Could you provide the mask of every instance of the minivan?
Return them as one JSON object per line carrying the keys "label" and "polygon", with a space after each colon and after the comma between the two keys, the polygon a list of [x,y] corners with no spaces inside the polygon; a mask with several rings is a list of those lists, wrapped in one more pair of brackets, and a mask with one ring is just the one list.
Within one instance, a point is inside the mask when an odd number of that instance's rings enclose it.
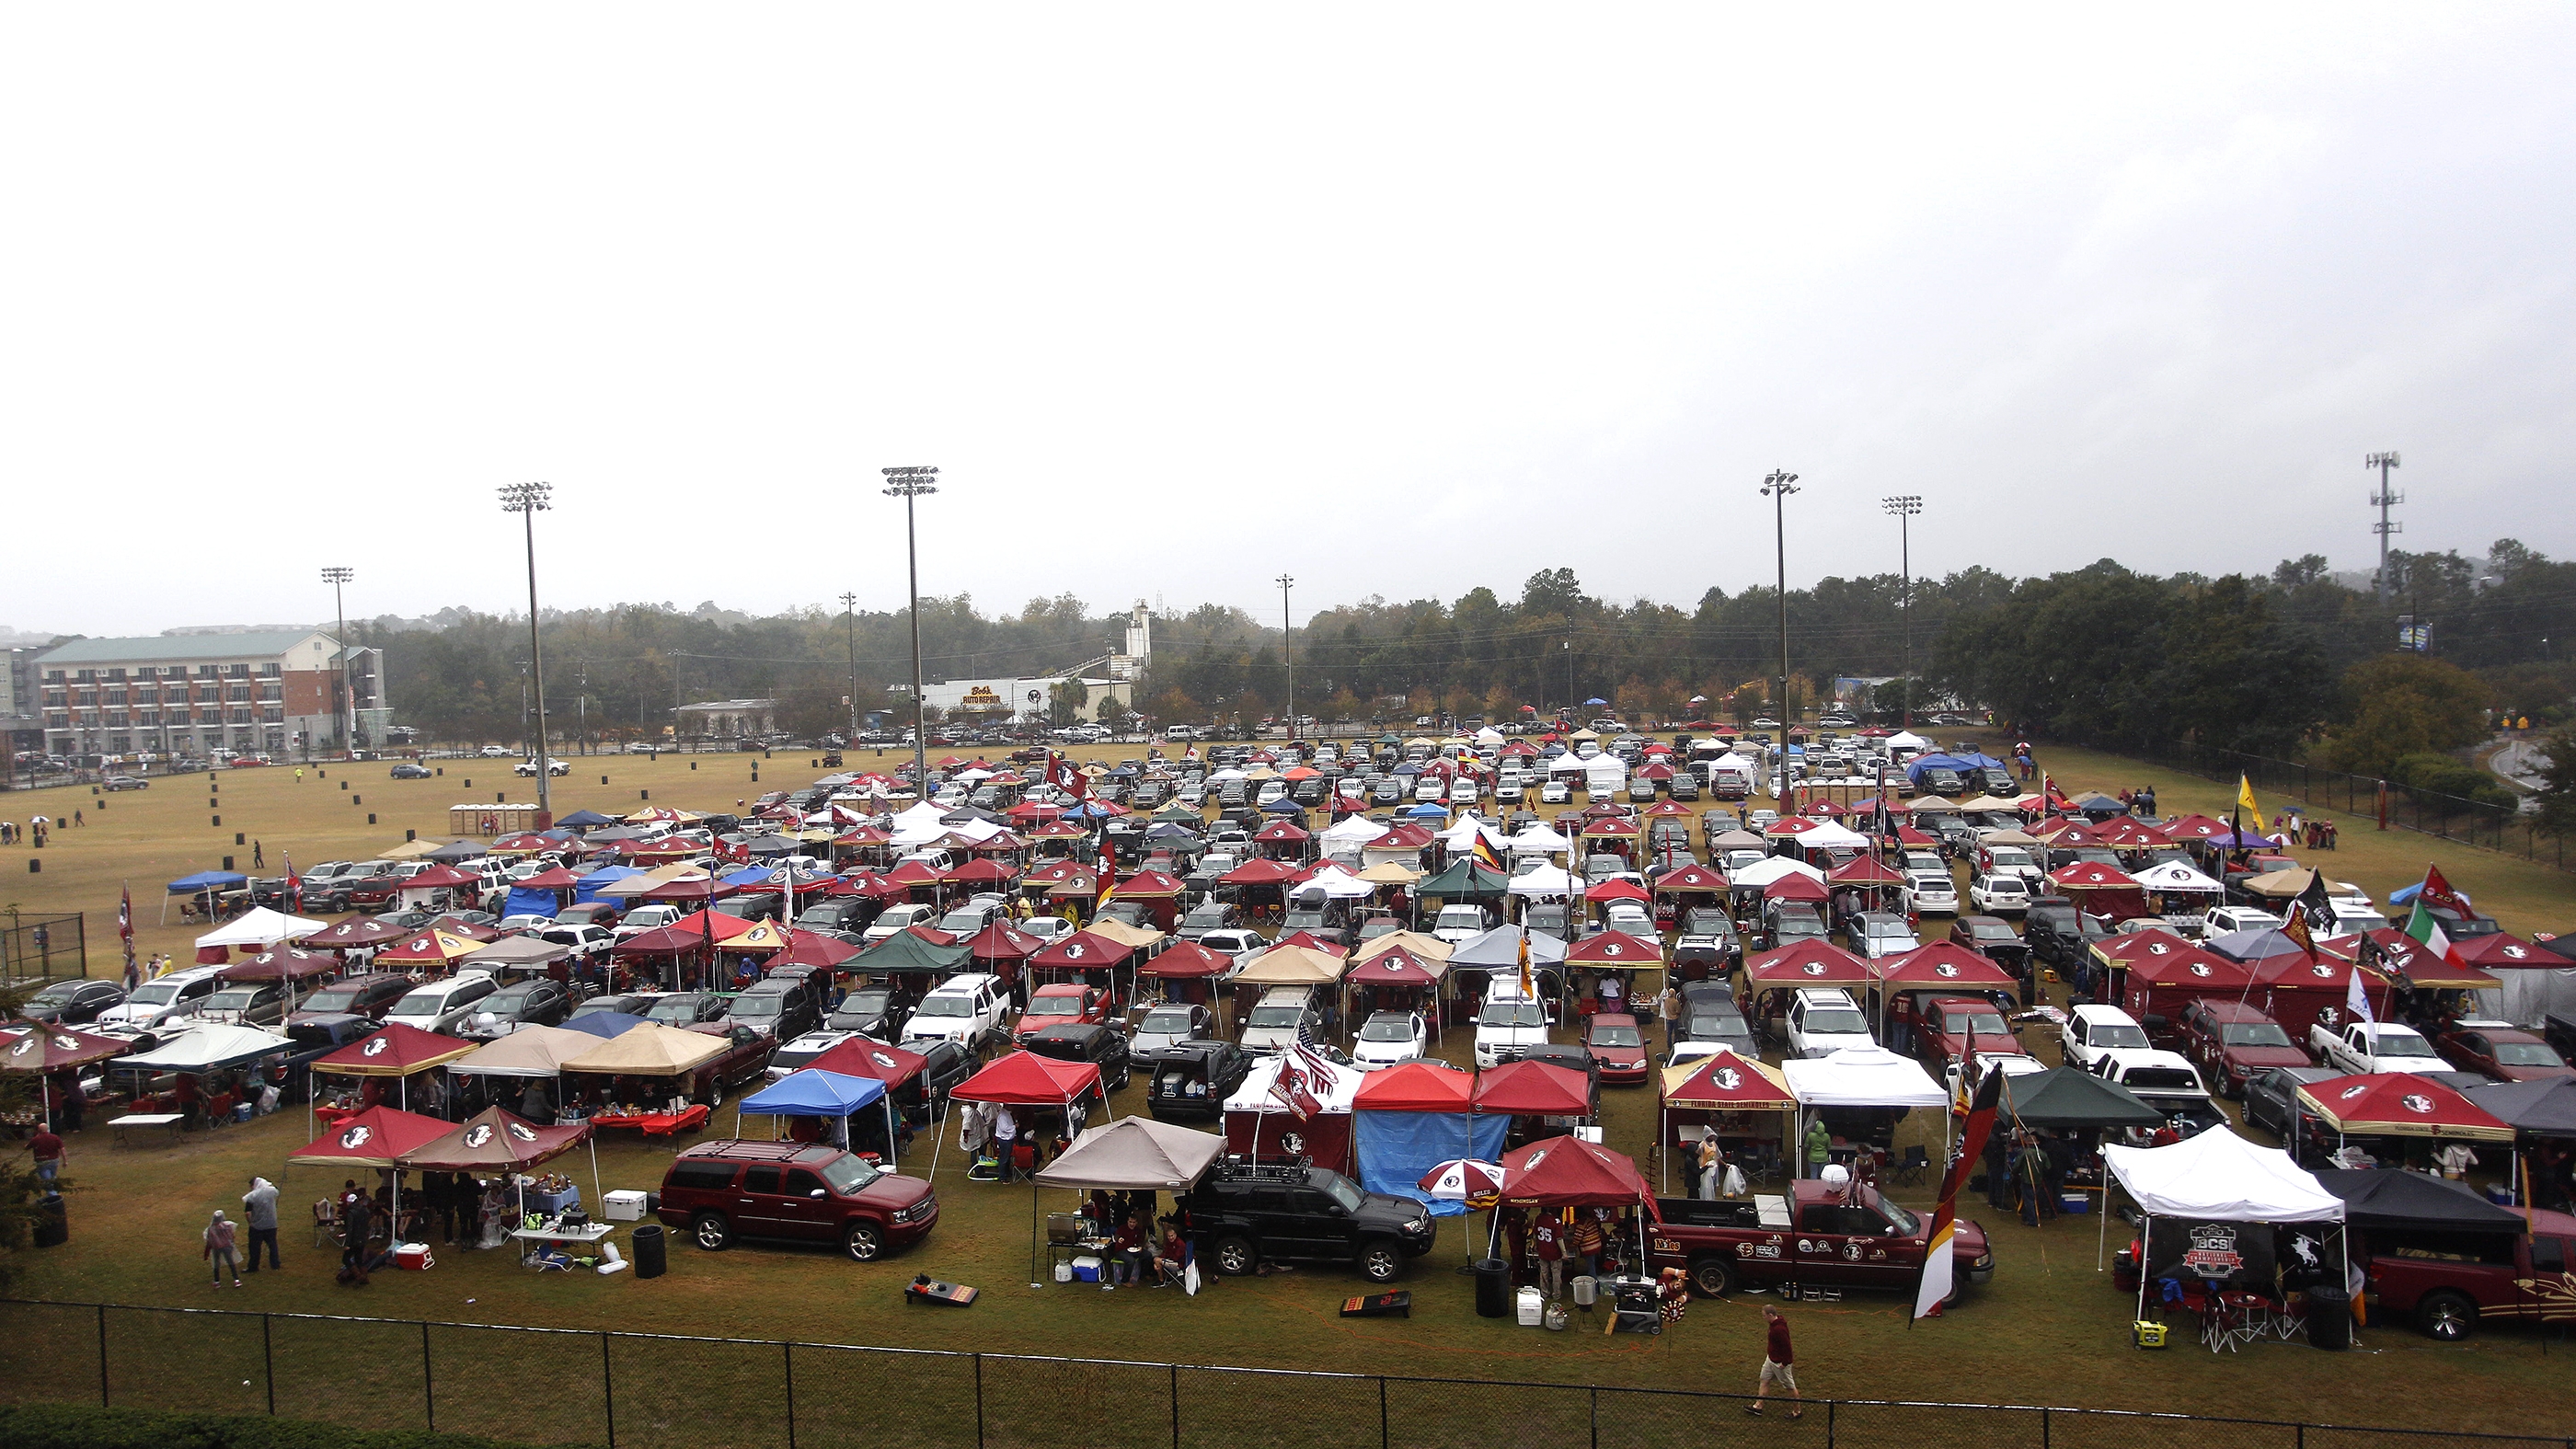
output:
{"label": "minivan", "polygon": [[140,984],[122,1004],[103,1010],[97,1019],[99,1026],[121,1025],[154,1030],[178,1019],[194,1015],[217,990],[217,967],[207,966],[180,970]]}

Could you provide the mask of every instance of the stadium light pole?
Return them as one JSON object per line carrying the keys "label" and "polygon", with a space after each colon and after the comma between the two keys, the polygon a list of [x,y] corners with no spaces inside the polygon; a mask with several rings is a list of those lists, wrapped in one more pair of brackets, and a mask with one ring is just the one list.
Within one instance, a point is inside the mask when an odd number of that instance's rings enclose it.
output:
{"label": "stadium light pole", "polygon": [[1297,737],[1297,723],[1294,705],[1294,687],[1293,654],[1290,642],[1290,592],[1295,581],[1291,575],[1283,573],[1274,580],[1282,589],[1283,625],[1282,651],[1286,682],[1288,739],[1293,743]]}
{"label": "stadium light pole", "polygon": [[326,566],[321,571],[321,578],[334,586],[338,633],[336,637],[343,688],[342,744],[344,753],[354,749],[354,690],[351,681],[343,586],[354,578],[354,569],[346,566]]}
{"label": "stadium light pole", "polygon": [[1884,497],[1883,506],[1886,512],[1900,519],[1901,590],[1900,605],[1903,673],[1900,683],[1902,694],[1902,726],[1910,730],[1912,687],[1910,637],[1910,518],[1922,513],[1922,499],[1917,495],[1899,495]]}
{"label": "stadium light pole", "polygon": [[1760,492],[1775,502],[1775,539],[1778,573],[1778,600],[1780,643],[1780,667],[1778,701],[1782,714],[1782,733],[1778,787],[1775,798],[1785,810],[1789,770],[1786,736],[1788,732],[1789,637],[1785,582],[1785,497],[1797,491],[1797,475],[1776,469],[1765,478]]}
{"label": "stadium light pole", "polygon": [[502,486],[498,491],[505,512],[519,513],[523,519],[529,586],[529,624],[531,636],[531,665],[535,719],[535,769],[538,793],[538,812],[535,829],[551,829],[550,768],[547,740],[538,611],[537,579],[533,547],[533,514],[550,509],[551,484],[541,481]]}
{"label": "stadium light pole", "polygon": [[918,602],[918,561],[915,528],[915,498],[938,492],[935,480],[938,470],[934,465],[881,468],[889,483],[882,490],[885,496],[903,498],[906,516],[915,737],[915,784],[917,799],[926,801],[929,796],[926,774],[926,727],[924,717],[924,689]]}
{"label": "stadium light pole", "polygon": [[845,604],[845,621],[849,660],[848,665],[847,724],[845,728],[844,748],[854,747],[856,742],[855,606],[856,596],[854,592],[845,592],[839,599]]}

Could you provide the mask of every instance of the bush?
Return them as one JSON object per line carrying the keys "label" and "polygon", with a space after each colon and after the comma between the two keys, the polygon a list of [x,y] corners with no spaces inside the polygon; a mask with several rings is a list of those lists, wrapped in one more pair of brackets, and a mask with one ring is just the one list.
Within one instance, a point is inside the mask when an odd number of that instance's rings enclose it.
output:
{"label": "bush", "polygon": [[[470,1436],[410,1431],[362,1432],[329,1425],[271,1417],[185,1414],[51,1405],[0,1407],[0,1443],[15,1449],[519,1449],[499,1441]],[[583,1449],[579,1446],[552,1446],[556,1449]]]}
{"label": "bush", "polygon": [[2389,776],[2394,782],[2422,791],[2509,808],[2517,803],[2517,797],[2486,771],[2443,754],[2418,753],[2400,757],[2392,763]]}

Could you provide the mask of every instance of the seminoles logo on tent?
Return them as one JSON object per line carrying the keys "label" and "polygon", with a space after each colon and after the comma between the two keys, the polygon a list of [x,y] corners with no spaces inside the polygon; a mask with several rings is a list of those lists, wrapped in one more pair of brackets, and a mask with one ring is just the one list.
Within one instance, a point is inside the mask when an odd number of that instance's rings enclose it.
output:
{"label": "seminoles logo on tent", "polygon": [[1616,957],[1622,954],[1623,948],[1618,942],[1605,943],[1602,952],[1603,956]]}
{"label": "seminoles logo on tent", "polygon": [[36,1038],[32,1036],[24,1036],[11,1049],[11,1056],[20,1056],[38,1048],[39,1044]]}
{"label": "seminoles logo on tent", "polygon": [[1725,1067],[1715,1073],[1712,1079],[1722,1090],[1731,1091],[1737,1090],[1742,1085],[1742,1076],[1740,1071],[1733,1067]]}
{"label": "seminoles logo on tent", "polygon": [[2189,969],[2191,974],[2206,978],[2213,974],[2212,969],[2207,963],[2195,962],[2190,965]]}
{"label": "seminoles logo on tent", "polygon": [[2334,974],[2333,967],[2325,963],[2317,963],[2311,966],[2312,974],[2321,979],[2330,979]]}
{"label": "seminoles logo on tent", "polygon": [[2401,1097],[2401,1103],[2406,1109],[2419,1115],[2431,1115],[2434,1110],[2434,1103],[2428,1096],[2418,1093],[2407,1093]]}
{"label": "seminoles logo on tent", "polygon": [[362,1146],[373,1137],[372,1127],[365,1125],[354,1125],[343,1132],[338,1140],[339,1146],[346,1150],[353,1150]]}
{"label": "seminoles logo on tent", "polygon": [[2371,1084],[2365,1082],[2356,1084],[2343,1089],[2339,1094],[2339,1100],[2349,1101],[2355,1099],[2369,1090]]}
{"label": "seminoles logo on tent", "polygon": [[2233,1225],[2217,1223],[2194,1224],[2189,1230],[2191,1245],[2183,1257],[2183,1265],[2197,1275],[2208,1278],[2226,1277],[2242,1269],[2246,1262],[2237,1247],[2237,1229]]}
{"label": "seminoles logo on tent", "polygon": [[362,1050],[362,1056],[373,1057],[380,1055],[387,1049],[388,1045],[387,1039],[380,1035],[372,1038],[366,1042]]}
{"label": "seminoles logo on tent", "polygon": [[1404,967],[1405,963],[1400,957],[1391,956],[1381,962],[1382,969],[1392,972],[1400,972]]}
{"label": "seminoles logo on tent", "polygon": [[1958,967],[1954,963],[1943,962],[1934,964],[1934,974],[1945,977],[1956,977],[1959,973]]}
{"label": "seminoles logo on tent", "polygon": [[2502,948],[2502,953],[2507,957],[2518,960],[2525,958],[2528,953],[2524,948],[2518,945],[2508,945]]}
{"label": "seminoles logo on tent", "polygon": [[78,1049],[78,1042],[72,1037],[65,1035],[57,1035],[52,1038],[53,1044],[56,1048],[67,1051],[73,1051]]}
{"label": "seminoles logo on tent", "polygon": [[1305,1141],[1299,1132],[1282,1132],[1279,1140],[1283,1149],[1291,1155],[1303,1154]]}
{"label": "seminoles logo on tent", "polygon": [[532,1142],[536,1141],[536,1132],[525,1123],[513,1122],[508,1124],[508,1130],[511,1136],[521,1141]]}
{"label": "seminoles logo on tent", "polygon": [[1808,962],[1802,968],[1803,972],[1812,976],[1821,976],[1827,971],[1823,962]]}
{"label": "seminoles logo on tent", "polygon": [[2148,954],[2158,956],[2169,954],[2170,948],[2162,943],[2149,943],[2147,950]]}
{"label": "seminoles logo on tent", "polygon": [[1087,948],[1079,943],[1067,944],[1064,954],[1069,959],[1077,959],[1084,955]]}
{"label": "seminoles logo on tent", "polygon": [[1525,1164],[1523,1171],[1526,1172],[1535,1169],[1541,1164],[1552,1149],[1542,1148],[1531,1155]]}
{"label": "seminoles logo on tent", "polygon": [[479,1149],[491,1140],[492,1130],[490,1124],[477,1124],[467,1132],[463,1144],[470,1148]]}
{"label": "seminoles logo on tent", "polygon": [[407,944],[406,949],[411,950],[426,950],[430,945],[430,940],[427,936],[415,940]]}

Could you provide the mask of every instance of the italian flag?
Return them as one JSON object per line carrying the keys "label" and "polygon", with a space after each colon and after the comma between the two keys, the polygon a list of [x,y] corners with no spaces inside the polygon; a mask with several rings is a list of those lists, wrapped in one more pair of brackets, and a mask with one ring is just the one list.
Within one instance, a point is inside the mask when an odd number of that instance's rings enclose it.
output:
{"label": "italian flag", "polygon": [[2403,929],[2404,934],[2447,964],[2460,965],[2447,936],[2420,897],[2412,905],[2410,915]]}

